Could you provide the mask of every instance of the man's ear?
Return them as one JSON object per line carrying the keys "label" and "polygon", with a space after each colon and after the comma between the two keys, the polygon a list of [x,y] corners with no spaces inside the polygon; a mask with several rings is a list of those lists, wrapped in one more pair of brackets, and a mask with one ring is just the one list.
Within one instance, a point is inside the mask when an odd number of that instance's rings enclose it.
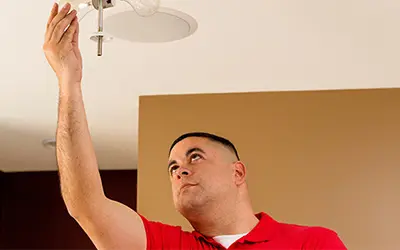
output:
{"label": "man's ear", "polygon": [[234,163],[235,175],[235,181],[237,185],[240,185],[244,183],[246,179],[246,167],[243,162],[239,161],[237,161]]}

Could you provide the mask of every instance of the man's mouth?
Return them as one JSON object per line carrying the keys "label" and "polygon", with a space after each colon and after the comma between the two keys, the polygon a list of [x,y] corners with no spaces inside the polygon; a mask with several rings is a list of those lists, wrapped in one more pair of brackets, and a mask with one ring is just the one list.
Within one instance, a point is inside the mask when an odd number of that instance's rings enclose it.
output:
{"label": "man's mouth", "polygon": [[185,184],[181,186],[181,190],[185,188],[187,188],[192,187],[197,185],[195,184]]}

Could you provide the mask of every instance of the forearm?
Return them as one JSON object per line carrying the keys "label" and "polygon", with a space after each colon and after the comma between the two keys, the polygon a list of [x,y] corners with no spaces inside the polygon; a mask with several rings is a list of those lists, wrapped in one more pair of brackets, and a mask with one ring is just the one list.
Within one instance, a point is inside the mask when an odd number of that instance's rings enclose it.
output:
{"label": "forearm", "polygon": [[102,185],[95,153],[88,127],[80,84],[72,84],[63,82],[60,86],[68,86],[64,88],[60,87],[58,118],[58,123],[56,137],[56,153],[59,172],[62,196],[70,214],[73,216],[79,216],[82,214],[89,213],[93,206],[95,206],[105,198]]}

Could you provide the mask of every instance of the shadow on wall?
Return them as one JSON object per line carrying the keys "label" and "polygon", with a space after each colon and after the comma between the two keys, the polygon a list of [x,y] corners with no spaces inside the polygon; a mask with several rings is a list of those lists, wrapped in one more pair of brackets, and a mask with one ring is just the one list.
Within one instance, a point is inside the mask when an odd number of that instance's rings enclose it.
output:
{"label": "shadow on wall", "polygon": [[[0,170],[5,172],[28,171],[52,171],[57,170],[57,168],[54,148],[45,148],[41,142],[45,139],[50,139],[55,137],[55,131],[36,130],[21,126],[12,126],[4,122],[0,124]],[[93,142],[98,160],[100,169],[136,169],[136,152],[134,148],[130,147],[125,142],[118,142],[119,138],[113,138],[110,136],[103,135],[99,136],[93,136]],[[135,138],[131,138],[133,141]]]}

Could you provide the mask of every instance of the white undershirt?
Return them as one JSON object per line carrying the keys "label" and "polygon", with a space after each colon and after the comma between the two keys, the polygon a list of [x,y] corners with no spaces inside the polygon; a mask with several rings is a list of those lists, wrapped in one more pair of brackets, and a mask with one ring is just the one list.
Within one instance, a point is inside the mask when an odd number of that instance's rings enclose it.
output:
{"label": "white undershirt", "polygon": [[212,238],[219,243],[227,249],[228,248],[235,242],[239,239],[246,235],[248,233],[243,233],[245,234],[226,235],[216,236]]}

